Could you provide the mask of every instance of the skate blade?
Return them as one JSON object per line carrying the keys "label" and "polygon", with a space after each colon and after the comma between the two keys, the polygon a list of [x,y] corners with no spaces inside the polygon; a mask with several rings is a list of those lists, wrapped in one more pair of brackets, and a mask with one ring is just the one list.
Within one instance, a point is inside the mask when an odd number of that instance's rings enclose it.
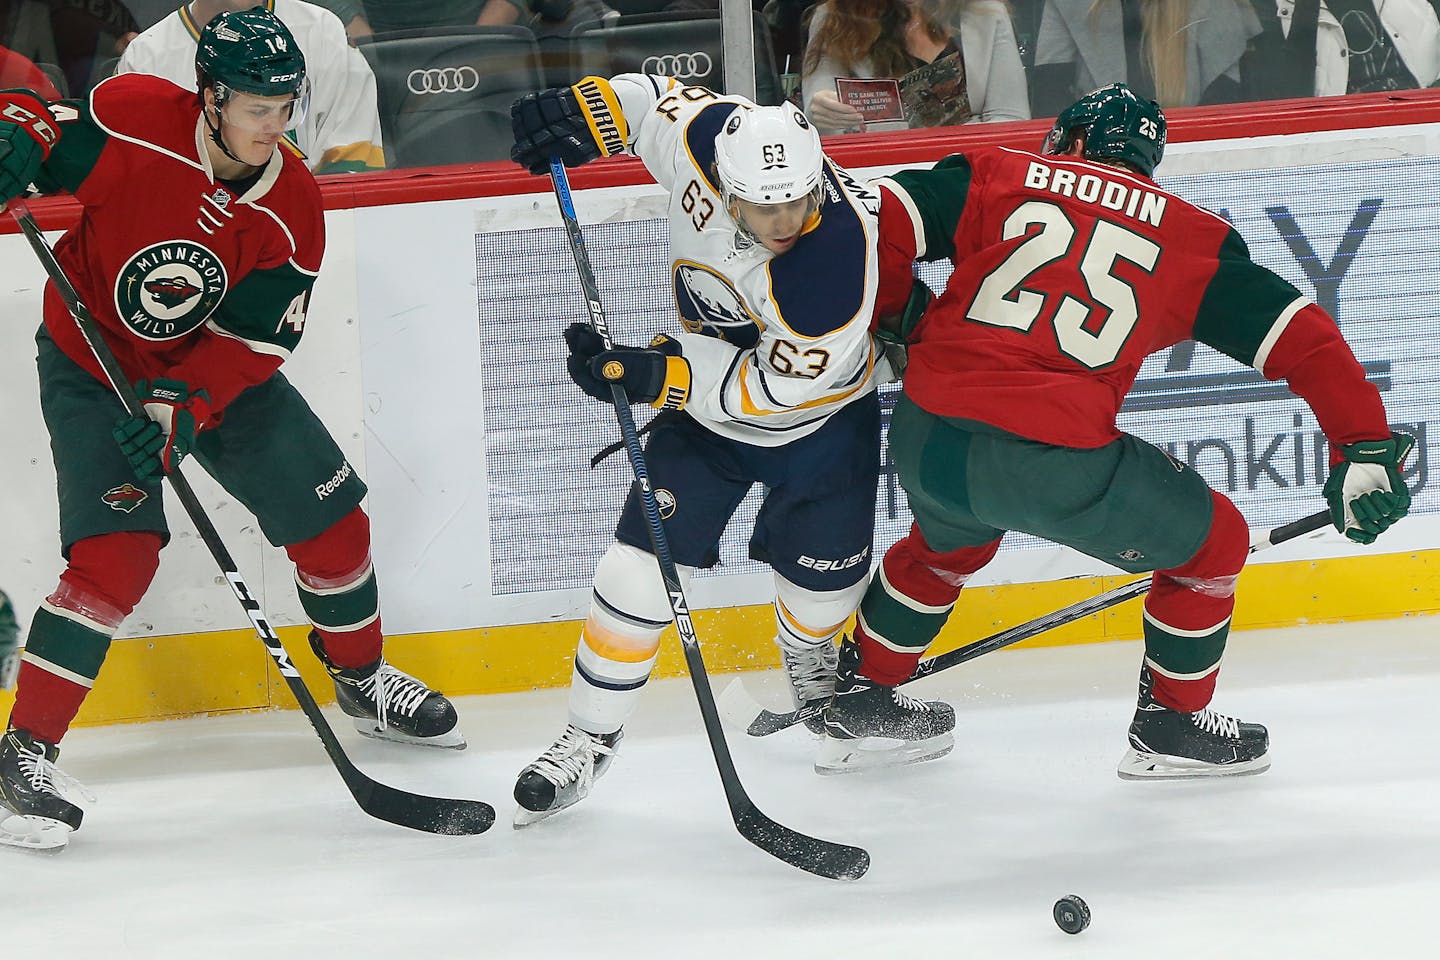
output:
{"label": "skate blade", "polygon": [[566,803],[559,804],[549,809],[541,811],[534,811],[517,805],[512,822],[513,829],[522,829],[547,819],[573,806],[579,802],[579,798]]}
{"label": "skate blade", "polygon": [[425,738],[408,735],[392,727],[381,728],[372,720],[361,718],[352,718],[356,731],[372,739],[437,748],[459,750],[466,749],[467,743],[458,727],[434,737]]}
{"label": "skate blade", "polygon": [[951,752],[954,746],[953,731],[920,741],[897,741],[893,739],[872,737],[855,740],[841,740],[827,737],[822,742],[814,766],[816,774],[827,776],[913,764],[943,757]]}
{"label": "skate blade", "polygon": [[1120,779],[1133,781],[1148,780],[1187,780],[1256,775],[1264,772],[1270,768],[1271,762],[1268,752],[1260,757],[1242,763],[1222,764],[1207,763],[1186,758],[1138,751],[1133,748],[1128,749],[1116,771]]}
{"label": "skate blade", "polygon": [[72,829],[66,824],[50,818],[16,814],[6,814],[0,817],[0,845],[14,847],[34,852],[55,853],[63,851],[67,846]]}

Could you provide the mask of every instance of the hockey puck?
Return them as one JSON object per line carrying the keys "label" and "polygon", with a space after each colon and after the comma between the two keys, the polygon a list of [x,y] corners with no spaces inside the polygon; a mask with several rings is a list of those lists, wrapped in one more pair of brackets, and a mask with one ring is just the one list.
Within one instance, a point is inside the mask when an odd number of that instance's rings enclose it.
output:
{"label": "hockey puck", "polygon": [[1052,911],[1053,918],[1058,927],[1067,934],[1078,934],[1088,927],[1091,917],[1090,909],[1083,899],[1076,895],[1066,895],[1055,902]]}

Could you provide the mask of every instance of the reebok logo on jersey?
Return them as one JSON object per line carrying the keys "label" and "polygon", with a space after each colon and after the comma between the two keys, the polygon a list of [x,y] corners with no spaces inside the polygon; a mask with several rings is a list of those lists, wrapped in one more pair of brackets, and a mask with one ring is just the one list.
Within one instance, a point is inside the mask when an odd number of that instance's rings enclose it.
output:
{"label": "reebok logo on jersey", "polygon": [[353,469],[347,461],[342,462],[341,466],[330,479],[314,488],[317,498],[322,501],[335,492],[353,473]]}
{"label": "reebok logo on jersey", "polygon": [[190,240],[170,240],[154,244],[134,254],[116,276],[115,307],[122,321],[138,337],[151,341],[164,341],[182,337],[200,326],[216,308],[228,289],[227,271],[219,257],[205,246]]}

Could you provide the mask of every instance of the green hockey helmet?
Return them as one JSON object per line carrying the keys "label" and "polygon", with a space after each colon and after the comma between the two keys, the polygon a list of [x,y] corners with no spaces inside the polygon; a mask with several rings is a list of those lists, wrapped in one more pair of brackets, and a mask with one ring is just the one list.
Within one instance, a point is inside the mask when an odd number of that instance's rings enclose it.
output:
{"label": "green hockey helmet", "polygon": [[1045,154],[1061,154],[1069,151],[1079,133],[1084,135],[1084,158],[1092,160],[1114,160],[1124,162],[1150,177],[1162,158],[1166,141],[1167,124],[1159,104],[1136,95],[1126,84],[1117,82],[1088,93],[1061,112],[1045,141],[1041,152]]}
{"label": "green hockey helmet", "polygon": [[202,90],[208,85],[214,90],[217,103],[222,105],[234,91],[264,97],[273,97],[293,94],[297,102],[291,117],[297,125],[308,93],[305,58],[290,31],[280,19],[266,9],[259,7],[247,10],[222,12],[201,30],[196,55],[197,84]]}

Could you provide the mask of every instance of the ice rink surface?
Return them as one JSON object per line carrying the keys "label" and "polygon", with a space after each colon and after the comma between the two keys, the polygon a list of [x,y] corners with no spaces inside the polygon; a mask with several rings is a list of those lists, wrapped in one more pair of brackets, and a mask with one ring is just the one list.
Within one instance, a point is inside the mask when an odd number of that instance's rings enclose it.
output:
{"label": "ice rink surface", "polygon": [[[1435,957],[1440,920],[1440,617],[1240,633],[1231,638],[1215,707],[1270,727],[1274,767],[1262,776],[1196,783],[1125,783],[1114,775],[1132,708],[1140,645],[1123,643],[996,653],[908,688],[957,704],[957,749],[943,760],[887,771],[821,779],[810,770],[814,742],[799,727],[763,741],[730,734],[738,768],[752,797],[768,815],[803,831],[868,847],[874,860],[868,876],[853,884],[818,879],[765,856],[734,833],[687,679],[658,682],[648,689],[615,765],[581,806],[520,832],[509,827],[513,776],[562,730],[564,690],[459,700],[468,751],[425,751],[361,739],[334,708],[327,711],[356,762],[374,777],[416,791],[489,800],[501,819],[486,836],[428,837],[367,818],[354,805],[301,714],[291,711],[77,730],[65,740],[61,767],[100,796],[68,850],[53,856],[0,849],[1,915],[7,956],[160,960],[454,958],[898,958],[1097,958],[1112,959]],[[1051,903],[1067,892],[1084,896],[1094,913],[1089,930],[1069,937],[1051,922]]]}

